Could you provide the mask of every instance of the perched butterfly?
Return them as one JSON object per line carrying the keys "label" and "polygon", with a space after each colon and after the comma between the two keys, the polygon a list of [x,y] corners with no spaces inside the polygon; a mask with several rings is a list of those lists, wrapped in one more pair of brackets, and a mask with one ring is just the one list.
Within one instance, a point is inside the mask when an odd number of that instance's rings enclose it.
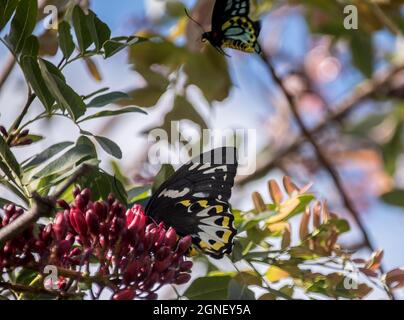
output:
{"label": "perched butterfly", "polygon": [[231,48],[250,53],[254,52],[261,53],[261,49],[257,41],[261,29],[260,22],[254,22],[248,17],[250,4],[249,5],[249,0],[216,0],[213,11],[211,27],[212,31],[203,33],[202,38],[202,42],[209,41],[220,53],[225,54],[223,48]]}
{"label": "perched butterfly", "polygon": [[194,158],[180,168],[154,192],[146,207],[146,214],[158,222],[162,222],[168,226],[172,226],[180,236],[191,235],[193,240],[193,244],[207,254],[218,259],[223,257],[223,255],[232,251],[233,241],[236,231],[233,225],[234,218],[230,210],[229,200],[237,169],[236,149],[232,147],[223,147],[206,152]]}

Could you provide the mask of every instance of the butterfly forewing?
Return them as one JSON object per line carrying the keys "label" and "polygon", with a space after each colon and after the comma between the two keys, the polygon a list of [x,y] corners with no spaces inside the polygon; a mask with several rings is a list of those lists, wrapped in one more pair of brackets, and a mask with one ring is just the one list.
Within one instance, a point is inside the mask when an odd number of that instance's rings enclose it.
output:
{"label": "butterfly forewing", "polygon": [[213,11],[212,20],[212,30],[220,30],[224,22],[233,17],[238,16],[248,16],[249,12],[249,0],[217,0],[214,7]]}
{"label": "butterfly forewing", "polygon": [[192,235],[194,243],[206,253],[218,258],[231,251],[233,238],[235,234],[235,230],[233,226],[233,219],[228,202],[236,173],[237,165],[236,152],[235,148],[228,147],[215,149],[200,155],[181,167],[166,181],[155,192],[146,208],[146,213],[159,222],[162,221],[167,225],[174,227],[180,235]]}

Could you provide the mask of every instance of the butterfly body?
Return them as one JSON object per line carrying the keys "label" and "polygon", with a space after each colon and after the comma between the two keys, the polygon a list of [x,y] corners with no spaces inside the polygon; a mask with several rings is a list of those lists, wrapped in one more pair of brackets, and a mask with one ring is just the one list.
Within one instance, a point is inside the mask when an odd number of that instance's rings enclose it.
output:
{"label": "butterfly body", "polygon": [[233,225],[233,217],[228,201],[231,195],[231,189],[233,185],[237,167],[235,148],[217,148],[196,157],[176,171],[168,180],[163,183],[153,195],[146,208],[146,214],[158,222],[163,222],[166,226],[172,226],[180,236],[192,235],[194,245],[214,258],[220,258],[225,254],[231,252],[233,238],[236,232]]}
{"label": "butterfly body", "polygon": [[260,33],[260,23],[252,21],[248,16],[249,12],[249,0],[216,0],[212,17],[212,31],[206,32],[202,35],[202,41],[209,41],[220,53],[225,54],[222,48],[231,48],[250,53],[254,52],[261,53],[260,47],[258,43],[258,37]]}

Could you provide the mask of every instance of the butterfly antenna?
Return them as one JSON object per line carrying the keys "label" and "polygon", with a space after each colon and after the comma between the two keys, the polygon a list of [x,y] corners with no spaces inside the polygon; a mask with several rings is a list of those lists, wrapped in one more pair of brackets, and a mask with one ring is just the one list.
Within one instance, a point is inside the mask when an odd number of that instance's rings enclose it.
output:
{"label": "butterfly antenna", "polygon": [[198,25],[203,32],[204,34],[205,32],[205,31],[202,25],[197,21],[193,18],[192,17],[188,12],[186,8],[184,9],[186,16],[187,14],[187,17],[197,25]]}

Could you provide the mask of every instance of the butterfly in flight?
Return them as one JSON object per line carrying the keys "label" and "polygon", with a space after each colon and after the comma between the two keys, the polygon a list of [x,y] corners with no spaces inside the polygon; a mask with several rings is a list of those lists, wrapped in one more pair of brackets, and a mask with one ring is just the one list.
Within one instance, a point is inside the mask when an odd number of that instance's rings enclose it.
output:
{"label": "butterfly in flight", "polygon": [[147,215],[158,222],[162,222],[167,226],[173,227],[180,236],[191,235],[194,245],[202,251],[214,258],[219,259],[232,251],[233,241],[236,231],[233,225],[234,218],[230,209],[229,201],[237,169],[236,149],[232,147],[222,147],[204,153],[194,158],[180,168],[154,192],[145,209]]}
{"label": "butterfly in flight", "polygon": [[[211,31],[202,33],[202,41],[204,42],[208,41],[212,46],[222,54],[227,55],[222,48],[230,48],[239,50],[245,52],[251,53],[255,52],[261,55],[261,49],[258,42],[258,37],[260,33],[261,26],[259,21],[255,22],[248,17],[250,9],[250,5],[249,0],[216,0],[213,10],[211,26]],[[187,14],[190,18],[192,20],[202,27],[198,22],[193,19]]]}

